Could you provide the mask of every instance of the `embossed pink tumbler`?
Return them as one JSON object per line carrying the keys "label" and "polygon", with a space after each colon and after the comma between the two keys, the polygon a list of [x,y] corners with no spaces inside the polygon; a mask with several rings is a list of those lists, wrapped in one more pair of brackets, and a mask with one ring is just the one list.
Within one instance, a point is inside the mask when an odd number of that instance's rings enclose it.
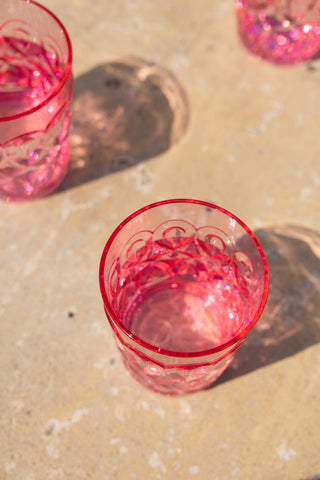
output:
{"label": "embossed pink tumbler", "polygon": [[157,392],[169,395],[189,393],[203,389],[211,385],[229,365],[238,347],[258,320],[263,310],[267,299],[269,286],[269,274],[266,258],[261,246],[252,231],[238,218],[220,207],[201,201],[185,199],[174,199],[151,204],[132,214],[119,225],[106,243],[100,263],[100,287],[106,314],[114,333],[117,345],[127,368],[138,381]]}
{"label": "embossed pink tumbler", "polygon": [[235,6],[237,17],[239,34],[245,46],[253,53],[262,58],[275,64],[286,65],[301,63],[317,57],[320,51],[320,0],[235,0]]}
{"label": "embossed pink tumbler", "polygon": [[59,20],[47,9],[32,0],[1,0],[0,5],[0,199],[8,202],[29,200],[39,198],[49,194],[60,184],[66,173],[69,160],[69,136],[71,112],[72,76],[72,50],[70,40],[66,30]]}

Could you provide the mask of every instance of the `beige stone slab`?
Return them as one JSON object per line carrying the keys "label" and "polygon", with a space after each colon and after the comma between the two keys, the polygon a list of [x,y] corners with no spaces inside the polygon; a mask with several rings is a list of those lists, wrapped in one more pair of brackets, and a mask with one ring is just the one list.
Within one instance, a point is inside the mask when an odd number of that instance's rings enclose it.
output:
{"label": "beige stone slab", "polygon": [[[61,18],[71,35],[74,51],[75,88],[72,169],[59,192],[41,201],[20,205],[0,204],[0,316],[1,353],[0,358],[0,478],[7,480],[141,480],[193,479],[210,480],[318,480],[320,476],[320,426],[319,319],[320,145],[320,61],[291,68],[274,68],[247,53],[237,39],[232,1],[134,0],[96,1],[89,3],[82,0],[47,0],[42,2]],[[125,216],[145,204],[169,197],[190,197],[212,201],[234,212],[254,229],[264,245],[270,264],[272,288],[268,305],[256,335],[243,346],[236,361],[213,389],[178,399],[159,396],[138,385],[124,369],[105,319],[98,287],[98,265],[103,245],[113,229]]]}

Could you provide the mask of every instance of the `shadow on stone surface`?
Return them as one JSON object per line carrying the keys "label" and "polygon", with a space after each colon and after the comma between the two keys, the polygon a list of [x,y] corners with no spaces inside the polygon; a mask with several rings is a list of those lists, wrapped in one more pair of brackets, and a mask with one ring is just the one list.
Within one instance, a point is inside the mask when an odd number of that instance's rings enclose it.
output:
{"label": "shadow on stone surface", "polygon": [[295,354],[310,346],[320,342],[320,234],[307,228],[291,226],[257,230],[255,234],[260,241],[267,257],[270,271],[270,291],[266,307],[261,318],[238,350],[234,359],[229,367],[213,386],[220,384],[247,373]]}
{"label": "shadow on stone surface", "polygon": [[71,134],[71,157],[68,174],[57,192],[62,191],[124,169],[165,152],[181,139],[187,128],[189,117],[189,110],[187,97],[181,85],[172,73],[156,64],[135,58],[128,58],[101,65],[75,79],[73,99],[73,126]]}
{"label": "shadow on stone surface", "polygon": [[304,478],[300,480],[320,480],[320,475],[318,475],[308,478]]}

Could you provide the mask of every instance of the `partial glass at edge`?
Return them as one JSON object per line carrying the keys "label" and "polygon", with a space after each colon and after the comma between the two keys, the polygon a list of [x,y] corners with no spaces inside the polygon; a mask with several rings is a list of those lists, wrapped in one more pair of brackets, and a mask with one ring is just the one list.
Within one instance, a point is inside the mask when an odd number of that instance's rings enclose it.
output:
{"label": "partial glass at edge", "polygon": [[215,381],[230,363],[236,350],[259,318],[266,303],[269,286],[269,275],[266,257],[256,237],[246,225],[234,215],[215,205],[197,200],[183,199],[173,199],[149,205],[134,213],[121,223],[109,238],[102,255],[100,266],[100,287],[106,314],[112,328],[125,365],[134,377],[145,386],[163,394],[179,394],[193,392],[207,387]]}
{"label": "partial glass at edge", "polygon": [[2,66],[0,74],[0,198],[6,202],[36,199],[47,195],[57,188],[66,174],[70,155],[69,136],[71,117],[71,99],[73,78],[72,73],[72,47],[67,31],[56,16],[46,8],[32,0],[0,0],[0,53]]}
{"label": "partial glass at edge", "polygon": [[254,54],[272,63],[279,65],[293,65],[316,58],[320,52],[320,0],[270,0],[266,2],[255,0],[235,0],[235,7],[240,37],[245,46]]}

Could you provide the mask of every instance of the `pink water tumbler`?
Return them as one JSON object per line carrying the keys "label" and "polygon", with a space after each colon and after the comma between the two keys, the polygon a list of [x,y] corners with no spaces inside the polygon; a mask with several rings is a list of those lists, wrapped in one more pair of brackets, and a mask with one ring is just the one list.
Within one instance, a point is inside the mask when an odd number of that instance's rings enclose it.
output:
{"label": "pink water tumbler", "polygon": [[269,274],[266,258],[262,248],[252,231],[240,220],[228,211],[207,202],[187,199],[172,199],[149,205],[132,214],[119,225],[109,238],[103,252],[100,265],[100,287],[106,314],[125,365],[131,373],[139,382],[157,392],[169,395],[194,392],[210,386],[229,365],[237,349],[259,318],[267,300],[269,284]]}
{"label": "pink water tumbler", "polygon": [[268,61],[280,65],[290,65],[308,61],[318,56],[320,51],[320,0],[235,0],[235,6],[240,37],[245,45],[251,52]]}
{"label": "pink water tumbler", "polygon": [[60,184],[66,173],[70,154],[69,137],[71,113],[72,75],[72,50],[68,33],[56,16],[44,7],[32,0],[1,0],[0,5],[0,198],[5,201],[21,201],[39,198],[49,194]]}

